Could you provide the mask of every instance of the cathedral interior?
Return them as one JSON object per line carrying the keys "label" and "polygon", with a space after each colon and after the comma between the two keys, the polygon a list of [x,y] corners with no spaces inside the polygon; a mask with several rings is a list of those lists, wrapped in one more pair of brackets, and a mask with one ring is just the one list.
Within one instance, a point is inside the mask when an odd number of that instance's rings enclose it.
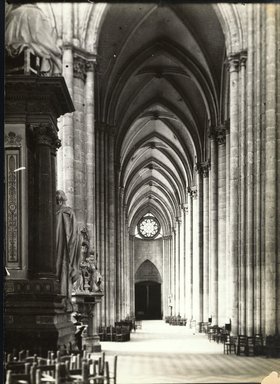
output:
{"label": "cathedral interior", "polygon": [[[170,325],[184,325],[175,329],[198,336],[222,333],[220,345],[233,342],[236,354],[241,351],[242,336],[246,339],[245,356],[261,340],[260,364],[276,361],[280,356],[280,223],[280,110],[280,4],[159,2],[133,3],[56,2],[16,3],[10,1],[5,8],[5,50],[4,187],[5,342],[4,351],[11,356],[21,350],[44,356],[50,351],[82,351],[98,353],[106,349],[100,330],[127,322],[134,329],[128,346],[146,324]],[[77,342],[73,315],[82,317],[85,331]],[[190,382],[186,372],[184,380],[167,382]]]}

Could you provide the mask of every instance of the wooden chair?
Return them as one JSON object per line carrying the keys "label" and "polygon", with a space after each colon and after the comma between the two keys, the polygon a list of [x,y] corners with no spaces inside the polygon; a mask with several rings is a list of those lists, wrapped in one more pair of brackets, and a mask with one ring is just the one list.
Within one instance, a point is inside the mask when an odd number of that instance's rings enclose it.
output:
{"label": "wooden chair", "polygon": [[41,384],[45,382],[47,383],[51,383],[60,384],[60,380],[61,376],[63,376],[61,373],[62,367],[62,363],[55,363],[57,364],[50,365],[36,366],[35,369],[35,383],[37,384]]}
{"label": "wooden chair", "polygon": [[247,356],[255,356],[255,338],[250,336],[251,337],[247,337]]}
{"label": "wooden chair", "polygon": [[81,368],[76,369],[72,369],[66,370],[66,375],[65,375],[67,383],[68,382],[81,382],[84,384],[88,384],[89,382],[89,375],[90,377],[89,370],[89,363],[83,360]]}
{"label": "wooden chair", "polygon": [[212,339],[214,342],[215,336],[216,335],[218,330],[218,326],[211,326],[210,328],[209,326],[208,335],[208,339],[211,343]]}
{"label": "wooden chair", "polygon": [[227,335],[227,337],[225,341],[224,342],[224,354],[231,354],[233,351],[236,355],[236,338],[229,335]]}
{"label": "wooden chair", "polygon": [[261,334],[256,334],[254,338],[255,338],[255,355],[263,355],[264,351],[263,338]]}
{"label": "wooden chair", "polygon": [[113,358],[113,368],[110,372],[109,366],[109,362],[107,360],[105,363],[106,376],[107,380],[107,384],[110,384],[112,382],[114,384],[116,384],[117,380],[117,356],[116,354]]}
{"label": "wooden chair", "polygon": [[237,350],[236,354],[238,355],[242,355],[248,356],[248,349],[247,336],[243,335],[239,335],[237,341]]}
{"label": "wooden chair", "polygon": [[31,384],[31,381],[30,374],[20,373],[14,373],[10,370],[8,370],[6,376],[6,384]]}
{"label": "wooden chair", "polygon": [[101,358],[97,360],[82,361],[82,367],[79,369],[68,370],[66,374],[66,382],[88,384],[93,381],[96,384],[103,384],[108,383],[108,378],[107,378],[105,370],[103,370],[102,365]]}

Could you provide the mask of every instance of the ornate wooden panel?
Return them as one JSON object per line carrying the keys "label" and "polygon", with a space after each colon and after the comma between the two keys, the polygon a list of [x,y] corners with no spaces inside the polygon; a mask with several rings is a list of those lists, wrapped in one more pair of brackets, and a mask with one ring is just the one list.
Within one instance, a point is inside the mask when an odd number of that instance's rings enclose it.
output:
{"label": "ornate wooden panel", "polygon": [[20,153],[21,149],[21,137],[13,132],[9,132],[5,137],[5,214],[5,234],[6,266],[11,269],[21,269],[21,263],[21,205],[20,192],[21,188],[20,181],[20,173],[16,170],[21,167]]}

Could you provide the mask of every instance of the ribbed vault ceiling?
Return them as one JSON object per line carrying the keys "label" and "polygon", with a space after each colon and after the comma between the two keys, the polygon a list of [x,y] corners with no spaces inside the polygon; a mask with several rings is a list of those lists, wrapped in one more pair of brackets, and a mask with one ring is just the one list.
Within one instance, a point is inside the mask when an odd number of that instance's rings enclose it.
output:
{"label": "ribbed vault ceiling", "polygon": [[186,192],[193,183],[194,168],[196,163],[207,159],[207,127],[219,123],[219,108],[225,44],[222,31],[212,5],[178,4],[161,6],[154,4],[137,4],[112,4],[108,6],[103,22],[98,43],[97,68],[97,83],[99,91],[97,103],[97,118],[114,129],[116,137],[116,162],[120,164],[120,186],[124,188],[124,202],[130,228],[132,234],[139,219],[147,212],[153,213],[161,223],[165,235],[170,233],[180,212],[181,205],[186,203]]}

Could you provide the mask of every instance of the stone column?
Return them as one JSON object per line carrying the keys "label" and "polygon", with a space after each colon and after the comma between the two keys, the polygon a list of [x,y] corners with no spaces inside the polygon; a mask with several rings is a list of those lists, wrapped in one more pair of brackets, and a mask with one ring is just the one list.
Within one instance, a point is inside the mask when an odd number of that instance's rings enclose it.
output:
{"label": "stone column", "polygon": [[207,322],[210,316],[209,307],[209,176],[210,160],[205,162],[201,163],[201,170],[203,177],[203,321]]}
{"label": "stone column", "polygon": [[[254,64],[255,60],[254,55],[254,46],[253,5],[249,4],[247,11],[248,35],[248,49],[247,72],[246,82],[247,94],[247,110],[246,139],[246,158],[245,162],[247,166],[246,173],[246,256],[246,335],[252,336],[254,332],[254,250],[255,246],[254,223],[255,218],[254,199],[255,201],[254,192],[254,133],[255,129],[254,114],[255,110],[254,90],[255,84]],[[246,57],[244,60],[241,60],[240,77],[241,88],[245,90],[245,84],[244,80],[246,73]]]}
{"label": "stone column", "polygon": [[[280,66],[280,52],[278,48],[277,53],[276,69],[275,70],[277,74],[277,86],[278,92],[276,108],[276,125],[278,133],[277,142],[276,152],[277,156],[277,162],[276,187],[276,200],[277,206],[276,217],[279,218],[280,216],[280,165],[280,137],[279,133],[280,119],[280,96],[279,98],[280,80],[279,74]],[[279,219],[277,222],[277,229],[276,238],[277,242],[276,249],[276,291],[277,289],[276,295],[277,299],[276,310],[276,334],[280,334],[280,283],[279,281],[280,277],[280,230]],[[277,36],[278,46],[279,48],[280,35],[280,31],[279,27],[280,21],[280,12],[278,4],[275,7],[275,16],[277,28]]]}
{"label": "stone column", "polygon": [[184,288],[183,292],[184,308],[184,317],[188,319],[188,276],[187,278],[188,273],[187,269],[188,261],[187,262],[188,256],[187,240],[188,236],[188,208],[187,203],[183,205],[183,212],[184,218],[183,223],[184,223],[182,236],[183,238],[183,243],[184,263],[183,267],[184,269]]}
{"label": "stone column", "polygon": [[80,226],[84,225],[86,221],[85,207],[86,177],[85,178],[86,166],[85,152],[86,142],[86,135],[84,123],[84,114],[85,110],[84,105],[85,100],[84,100],[86,72],[86,61],[82,58],[74,54],[73,69],[73,98],[75,107],[75,111],[73,115],[73,132],[74,164],[74,197],[75,205],[74,205],[77,221]]}
{"label": "stone column", "polygon": [[134,244],[135,236],[129,235],[130,251],[129,255],[130,259],[130,288],[131,308],[131,315],[135,317],[135,274],[134,269],[135,271],[134,262]]}
{"label": "stone column", "polygon": [[37,187],[35,201],[37,220],[35,239],[35,252],[36,256],[33,260],[34,264],[34,268],[33,273],[40,277],[54,277],[56,274],[56,236],[55,213],[56,205],[55,190],[55,180],[53,176],[55,170],[53,156],[56,148],[60,147],[60,142],[57,137],[57,128],[50,123],[40,123],[38,124],[30,124],[30,129],[33,133],[35,140],[36,160],[35,167],[35,178]]}
{"label": "stone column", "polygon": [[[124,236],[124,217],[125,213],[124,200],[124,188],[120,186],[119,191],[119,200],[118,217],[119,223],[118,221],[119,226],[118,237],[117,242],[118,240],[118,250],[116,262],[117,263],[116,268],[116,311],[117,321],[121,320],[121,305],[122,301],[121,290],[122,289],[121,284],[122,280],[121,279],[121,259],[123,254]],[[133,264],[134,262],[134,253],[133,255]],[[134,274],[133,277],[134,279]]]}
{"label": "stone column", "polygon": [[239,86],[238,82],[239,78],[238,74],[239,68],[239,54],[228,57],[230,77],[230,204],[229,209],[230,219],[229,223],[230,233],[229,245],[230,263],[231,272],[230,273],[230,284],[232,288],[230,300],[232,328],[232,333],[237,335],[238,331],[238,253],[238,221],[239,191],[238,185],[239,183],[239,124]]}
{"label": "stone column", "polygon": [[239,205],[240,207],[239,212],[240,216],[239,223],[240,227],[239,246],[239,333],[243,335],[246,334],[246,284],[247,286],[246,277],[246,198],[247,194],[246,181],[247,163],[245,159],[247,150],[247,139],[246,134],[247,128],[245,123],[246,119],[246,113],[245,109],[246,103],[246,95],[245,60],[242,60],[241,65],[242,63],[240,74],[240,141],[240,201]]}
{"label": "stone column", "polygon": [[[62,150],[63,154],[62,156],[63,162],[62,174],[58,174],[58,185],[61,185],[67,196],[67,204],[72,207],[75,208],[74,193],[74,136],[73,113],[66,113],[61,119],[61,123],[59,127],[61,131]],[[73,100],[74,86],[73,82],[74,64],[72,44],[73,40],[73,4],[63,4],[63,11],[62,15],[63,21],[63,48],[62,69],[62,73],[66,83],[70,95]]]}
{"label": "stone column", "polygon": [[184,317],[185,315],[185,299],[184,295],[185,289],[185,264],[184,243],[184,216],[185,215],[181,216],[180,231],[180,252],[179,257],[180,261],[179,278],[180,284],[179,291],[180,311],[181,316]]}
{"label": "stone column", "polygon": [[266,56],[266,109],[265,118],[266,124],[265,135],[265,199],[264,203],[265,207],[265,280],[265,335],[274,335],[276,332],[276,327],[277,299],[276,295],[277,287],[276,283],[277,261],[276,255],[277,243],[277,238],[276,195],[277,181],[276,172],[277,168],[276,163],[277,156],[276,143],[277,132],[276,117],[277,95],[276,91],[277,79],[277,74],[276,67],[277,63],[276,16],[276,9],[274,4],[266,4],[265,9],[266,53],[270,52]]}
{"label": "stone column", "polygon": [[94,62],[86,62],[86,73],[85,96],[85,115],[86,137],[86,179],[87,183],[86,194],[86,211],[87,215],[86,220],[88,231],[94,247],[96,246],[96,235],[95,222],[96,218],[95,203],[95,166],[96,168],[95,159],[95,134],[94,107]]}
{"label": "stone column", "polygon": [[[109,165],[108,174],[108,230],[107,228],[108,236],[108,246],[107,263],[109,267],[108,285],[109,289],[109,298],[110,314],[109,318],[110,320],[110,324],[114,324],[115,320],[116,306],[115,300],[116,280],[115,278],[116,274],[116,256],[115,225],[116,227],[115,218],[115,199],[116,195],[115,180],[114,157],[114,136],[112,131],[109,135],[108,158]],[[129,239],[127,239],[127,246],[129,246]],[[128,277],[133,278],[130,275],[128,269]]]}
{"label": "stone column", "polygon": [[169,252],[169,294],[168,292],[169,298],[169,310],[168,315],[173,315],[174,311],[173,306],[174,308],[174,302],[173,279],[173,248],[174,250],[173,241],[173,229],[170,236],[170,240],[169,247],[170,247]]}
{"label": "stone column", "polygon": [[171,239],[170,236],[164,236],[163,239],[163,287],[162,291],[163,299],[163,317],[168,316],[170,315],[170,311],[168,306],[169,304],[168,297],[170,293],[169,288],[169,276],[170,266],[169,262],[170,258],[170,243]]}
{"label": "stone column", "polygon": [[191,193],[193,208],[192,222],[193,232],[193,242],[192,246],[193,250],[192,255],[192,286],[193,306],[192,304],[193,310],[193,319],[199,321],[199,302],[200,304],[199,295],[199,273],[200,275],[199,266],[199,210],[198,189],[196,185],[191,188]]}
{"label": "stone column", "polygon": [[103,266],[104,264],[104,283],[107,294],[105,297],[104,307],[105,315],[105,321],[106,325],[110,325],[110,294],[109,281],[110,277],[109,264],[108,250],[109,242],[109,225],[108,220],[109,222],[108,208],[109,204],[108,197],[108,162],[109,164],[108,157],[108,146],[109,142],[110,128],[108,125],[104,125],[104,148],[103,159],[104,163],[103,174],[104,184],[103,189],[104,187],[103,194],[103,226],[104,248],[103,253],[104,261]]}
{"label": "stone column", "polygon": [[210,309],[210,313],[212,317],[212,323],[215,325],[218,321],[218,232],[217,234],[218,226],[218,215],[217,180],[218,176],[217,159],[217,148],[216,135],[215,131],[211,133],[211,160],[210,183],[210,194],[209,198],[210,214],[210,218],[209,222],[210,226],[210,257],[209,264],[210,268],[209,273],[209,287]]}
{"label": "stone column", "polygon": [[176,249],[175,270],[175,305],[176,313],[174,314],[179,315],[180,313],[180,234],[181,218],[177,216],[176,221]]}
{"label": "stone column", "polygon": [[227,284],[225,293],[227,306],[226,307],[226,315],[229,321],[231,317],[231,295],[232,287],[230,282],[231,270],[229,251],[230,229],[230,214],[229,210],[230,206],[230,182],[229,184],[230,176],[230,145],[229,124],[228,120],[226,128],[226,255],[225,253],[226,261],[226,274]]}
{"label": "stone column", "polygon": [[203,174],[199,173],[198,178],[198,215],[199,219],[198,222],[198,245],[199,251],[198,268],[199,282],[198,286],[199,292],[198,298],[199,296],[198,311],[198,316],[197,320],[201,322],[202,320],[203,322],[203,276],[204,272],[203,257],[203,199],[204,195],[203,186],[203,180],[202,175]]}
{"label": "stone column", "polygon": [[190,216],[190,204],[188,194],[187,197],[188,202],[186,207],[184,210],[186,215],[185,232],[185,237],[186,241],[185,245],[186,249],[186,256],[185,273],[185,277],[186,281],[185,286],[185,297],[186,305],[185,303],[186,311],[186,317],[189,321],[190,317],[190,313],[191,291],[191,281],[190,260],[190,256],[191,252],[190,247],[190,233],[191,229]]}
{"label": "stone column", "polygon": [[173,316],[177,315],[176,298],[176,271],[175,267],[176,259],[176,232],[174,227],[173,226],[172,239],[172,256],[171,261],[172,265],[171,269],[172,273],[171,287],[172,297],[172,302],[173,306],[172,313]]}
{"label": "stone column", "polygon": [[218,159],[218,172],[217,189],[218,197],[217,195],[218,205],[218,247],[217,245],[218,254],[218,324],[222,326],[229,320],[226,314],[226,297],[225,295],[227,283],[226,264],[226,146],[225,148],[226,137],[225,132],[226,128],[224,125],[220,125],[217,134],[218,151],[217,155]]}
{"label": "stone column", "polygon": [[128,217],[126,217],[126,227],[124,241],[124,254],[123,273],[123,284],[124,292],[125,304],[123,310],[123,318],[125,318],[129,313],[129,300],[130,302],[129,295],[129,284],[127,283],[127,279],[129,279],[129,261],[128,246],[127,248],[128,242],[128,229],[127,231],[128,225]]}
{"label": "stone column", "polygon": [[[254,172],[255,176],[254,180],[255,212],[255,222],[254,220],[255,228],[254,227],[255,235],[255,256],[254,279],[254,333],[261,333],[261,279],[260,275],[261,251],[261,232],[262,228],[261,221],[262,216],[261,211],[262,204],[261,201],[261,155],[262,151],[261,128],[261,119],[257,118],[254,124],[255,128],[254,143],[255,150],[254,153],[254,165],[255,163]],[[256,38],[255,67],[255,79],[254,83],[255,87],[254,96],[255,112],[255,116],[261,116],[261,106],[262,102],[261,97],[262,70],[261,55],[262,50],[261,39],[261,8],[259,4],[255,4],[254,9],[255,15],[254,22],[255,40]]]}
{"label": "stone column", "polygon": [[189,308],[189,316],[190,314],[189,320],[193,319],[194,314],[193,307],[194,298],[193,293],[193,244],[194,246],[193,237],[193,195],[190,190],[189,198],[189,202],[188,206],[189,210],[189,221],[190,225],[189,230],[189,264],[188,281],[189,279],[190,289],[189,287],[190,294],[189,299],[190,297]]}

